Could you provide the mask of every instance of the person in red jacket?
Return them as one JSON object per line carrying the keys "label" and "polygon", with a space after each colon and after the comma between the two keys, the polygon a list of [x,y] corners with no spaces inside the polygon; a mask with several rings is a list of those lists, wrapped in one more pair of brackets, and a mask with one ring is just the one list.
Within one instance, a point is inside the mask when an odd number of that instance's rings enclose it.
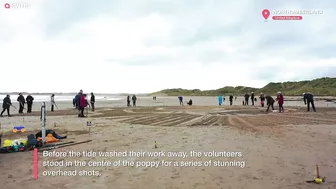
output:
{"label": "person in red jacket", "polygon": [[79,117],[85,117],[84,114],[84,109],[88,106],[88,102],[86,97],[88,96],[85,94],[81,96],[80,99],[80,112]]}
{"label": "person in red jacket", "polygon": [[278,101],[279,109],[279,113],[283,113],[284,111],[283,105],[284,103],[284,98],[281,92],[279,92],[278,91],[276,100]]}

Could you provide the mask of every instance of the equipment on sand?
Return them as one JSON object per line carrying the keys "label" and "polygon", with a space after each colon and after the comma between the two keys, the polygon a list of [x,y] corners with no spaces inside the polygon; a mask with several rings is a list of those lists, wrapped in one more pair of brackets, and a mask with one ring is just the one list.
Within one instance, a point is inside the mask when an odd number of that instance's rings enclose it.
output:
{"label": "equipment on sand", "polygon": [[42,122],[42,145],[46,144],[45,143],[46,137],[46,114],[47,116],[46,103],[44,102],[42,102],[41,111],[41,115],[40,119]]}
{"label": "equipment on sand", "polygon": [[56,145],[49,147],[43,147],[39,149],[38,148],[39,152],[43,151],[47,151],[60,148],[71,146],[90,142],[93,140],[85,140],[87,141],[76,142],[68,144],[62,144]]}
{"label": "equipment on sand", "polygon": [[25,131],[25,126],[14,126],[12,132],[13,130],[13,133],[21,132],[25,132],[26,130]]}
{"label": "equipment on sand", "polygon": [[16,111],[17,108],[15,106],[11,105],[9,106],[13,107]]}
{"label": "equipment on sand", "polygon": [[91,135],[91,128],[92,124],[91,121],[87,121],[87,125],[89,128],[89,135]]}
{"label": "equipment on sand", "polygon": [[326,177],[320,177],[319,170],[318,164],[317,166],[316,164],[315,173],[316,171],[316,176],[314,180],[306,181],[307,183],[311,183],[320,184],[326,181],[325,180]]}

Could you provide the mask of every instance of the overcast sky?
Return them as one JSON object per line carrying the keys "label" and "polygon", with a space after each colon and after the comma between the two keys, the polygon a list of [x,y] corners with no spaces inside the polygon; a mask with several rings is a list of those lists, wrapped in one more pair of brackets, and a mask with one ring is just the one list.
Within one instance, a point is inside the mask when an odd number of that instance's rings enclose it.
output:
{"label": "overcast sky", "polygon": [[[241,85],[255,87],[262,87],[272,81],[304,80],[320,77],[336,77],[336,1],[332,0],[284,0],[280,1],[260,0],[115,0],[30,0],[22,1],[10,0],[11,3],[29,3],[30,7],[26,9],[10,9],[0,8],[0,48],[1,80],[0,91],[55,92],[71,92],[79,90],[112,93],[132,92],[143,93],[152,92],[167,88],[208,89]],[[313,9],[324,10],[322,15],[304,15],[301,21],[265,21],[260,12],[266,8],[273,10],[282,10]]]}

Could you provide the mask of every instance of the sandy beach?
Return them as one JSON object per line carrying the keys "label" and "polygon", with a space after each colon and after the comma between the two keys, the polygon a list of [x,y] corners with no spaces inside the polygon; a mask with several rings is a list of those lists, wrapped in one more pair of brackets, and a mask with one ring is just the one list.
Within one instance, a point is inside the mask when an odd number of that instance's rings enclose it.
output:
{"label": "sandy beach", "polygon": [[[261,108],[258,101],[255,106],[241,106],[241,96],[230,107],[226,101],[224,106],[217,106],[217,97],[184,97],[185,101],[192,98],[195,106],[178,106],[178,97],[158,97],[156,101],[149,97],[138,97],[138,107],[125,107],[125,100],[113,101],[99,101],[95,112],[88,111],[88,117],[82,118],[77,118],[77,112],[72,106],[71,102],[57,102],[58,108],[55,112],[48,112],[47,121],[47,128],[55,130],[58,134],[69,136],[65,141],[76,141],[91,140],[93,142],[55,149],[56,152],[83,151],[106,152],[144,151],[149,152],[185,152],[189,155],[185,158],[173,157],[44,157],[39,153],[39,179],[34,181],[33,170],[33,151],[0,154],[0,167],[1,171],[0,180],[4,189],[11,189],[52,187],[56,189],[90,189],[94,187],[101,189],[192,189],[285,189],[336,188],[336,104],[322,101],[316,101],[317,112],[306,112],[306,108],[302,101],[286,101],[284,105],[285,113],[265,113],[265,108]],[[41,129],[40,112],[40,104],[35,102],[32,114],[17,115],[12,107],[13,117],[1,117],[0,122],[5,132],[2,140],[9,139],[25,138],[28,134],[37,132]],[[130,166],[76,167],[72,166],[64,167],[50,167],[43,166],[43,161],[63,161],[73,161],[77,160],[89,162],[112,161],[124,160],[138,162],[144,161],[153,162],[157,161],[186,162],[176,166],[142,167]],[[42,176],[43,171],[58,171],[94,171],[99,172],[99,176]],[[326,176],[326,182],[318,186],[305,182],[314,179],[315,164],[319,165],[321,176]],[[204,152],[240,152],[242,157],[205,157]],[[237,166],[190,166],[197,162],[207,163],[210,159],[212,163],[226,161],[237,162]],[[13,125],[24,125],[28,130],[24,133],[11,133]],[[201,152],[202,157],[190,156],[190,151]],[[89,120],[92,124],[90,134],[87,124]],[[157,145],[155,149],[155,140]]]}

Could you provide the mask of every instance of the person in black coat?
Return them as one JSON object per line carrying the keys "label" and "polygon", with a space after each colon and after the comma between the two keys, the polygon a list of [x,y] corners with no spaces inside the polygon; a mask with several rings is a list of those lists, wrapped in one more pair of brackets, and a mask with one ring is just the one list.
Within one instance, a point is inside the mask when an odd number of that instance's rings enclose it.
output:
{"label": "person in black coat", "polygon": [[230,105],[234,104],[233,103],[233,95],[230,95],[229,98]]}
{"label": "person in black coat", "polygon": [[91,110],[94,111],[95,111],[95,96],[93,92],[91,92],[90,102],[91,106]]}
{"label": "person in black coat", "polygon": [[250,95],[247,93],[244,95],[245,99],[245,106],[249,105],[249,99]]}
{"label": "person in black coat", "polygon": [[27,113],[31,113],[32,111],[32,107],[34,99],[29,93],[27,97],[26,96],[27,108]]}
{"label": "person in black coat", "polygon": [[267,108],[266,112],[268,112],[270,107],[273,109],[271,110],[274,110],[274,106],[275,100],[270,96],[268,95],[265,97],[267,101]]}
{"label": "person in black coat", "polygon": [[19,114],[23,113],[25,101],[25,98],[24,97],[20,92],[19,95],[17,99],[17,100],[19,103],[19,109],[18,113],[21,113]]}
{"label": "person in black coat", "polygon": [[4,112],[7,110],[7,114],[10,118],[11,114],[10,116],[10,106],[12,105],[10,97],[10,95],[8,95],[3,99],[3,103],[2,107],[3,109],[0,116],[2,117]]}
{"label": "person in black coat", "polygon": [[312,108],[315,113],[316,111],[316,109],[314,103],[313,94],[312,94],[308,92],[307,93],[303,93],[303,99],[306,106],[307,104],[307,110],[309,113],[310,109],[310,103],[312,106]]}
{"label": "person in black coat", "polygon": [[254,92],[251,93],[251,98],[252,106],[254,106],[255,99],[254,94]]}

